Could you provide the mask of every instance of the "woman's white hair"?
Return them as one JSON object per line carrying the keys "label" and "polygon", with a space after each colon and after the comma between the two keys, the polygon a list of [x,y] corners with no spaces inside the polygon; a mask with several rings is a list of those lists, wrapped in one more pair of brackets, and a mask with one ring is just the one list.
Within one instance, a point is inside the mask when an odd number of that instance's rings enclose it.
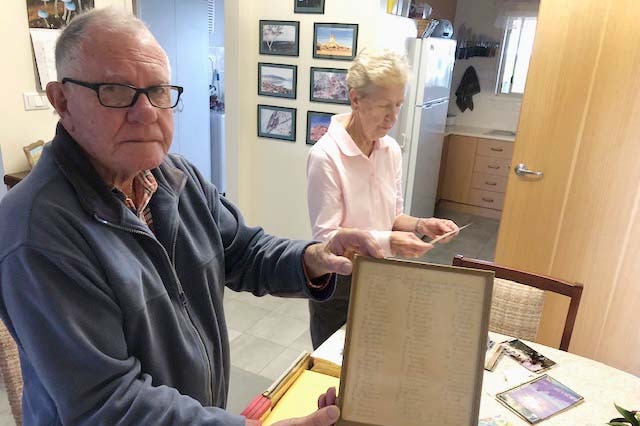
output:
{"label": "woman's white hair", "polygon": [[57,41],[55,51],[56,70],[59,80],[66,76],[66,72],[72,67],[76,65],[76,61],[81,55],[84,43],[91,40],[91,32],[95,29],[102,31],[117,33],[128,32],[137,32],[139,31],[150,32],[145,23],[127,11],[110,6],[109,7],[94,9],[79,14],[73,18],[69,24],[65,26]]}
{"label": "woman's white hair", "polygon": [[408,82],[409,72],[408,65],[405,58],[401,55],[389,49],[383,49],[385,50],[373,51],[364,50],[358,54],[348,72],[347,77],[347,83],[348,87],[363,95],[369,93],[377,88],[385,88],[391,86],[404,85]]}

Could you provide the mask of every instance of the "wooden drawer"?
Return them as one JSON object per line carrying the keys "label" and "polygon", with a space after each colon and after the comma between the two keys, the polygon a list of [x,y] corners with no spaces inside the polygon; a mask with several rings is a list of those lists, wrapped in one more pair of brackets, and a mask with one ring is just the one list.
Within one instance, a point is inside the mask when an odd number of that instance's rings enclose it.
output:
{"label": "wooden drawer", "polygon": [[477,173],[473,173],[471,187],[477,189],[498,192],[505,193],[508,178],[507,176],[493,175],[485,173],[479,173],[475,172]]}
{"label": "wooden drawer", "polygon": [[475,189],[470,189],[469,194],[468,200],[469,204],[498,210],[502,209],[504,202],[504,193],[494,192],[490,191],[486,191]]}
{"label": "wooden drawer", "polygon": [[510,169],[511,158],[499,158],[483,156],[477,155],[475,160],[474,171],[475,172],[485,173],[503,176],[508,176]]}
{"label": "wooden drawer", "polygon": [[477,147],[477,156],[485,156],[502,158],[511,159],[513,155],[513,149],[514,143],[510,142],[500,141],[488,139],[480,139],[479,137]]}

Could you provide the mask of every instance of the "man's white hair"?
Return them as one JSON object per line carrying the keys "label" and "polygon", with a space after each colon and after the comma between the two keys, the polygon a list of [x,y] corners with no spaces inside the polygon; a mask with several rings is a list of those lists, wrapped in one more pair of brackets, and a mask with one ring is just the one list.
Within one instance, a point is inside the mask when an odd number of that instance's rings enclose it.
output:
{"label": "man's white hair", "polygon": [[73,67],[81,56],[84,43],[91,41],[93,31],[97,29],[114,34],[119,33],[151,32],[145,23],[129,12],[111,6],[103,8],[95,9],[77,15],[63,30],[57,41],[55,51],[56,70],[59,81],[65,77],[67,72]]}

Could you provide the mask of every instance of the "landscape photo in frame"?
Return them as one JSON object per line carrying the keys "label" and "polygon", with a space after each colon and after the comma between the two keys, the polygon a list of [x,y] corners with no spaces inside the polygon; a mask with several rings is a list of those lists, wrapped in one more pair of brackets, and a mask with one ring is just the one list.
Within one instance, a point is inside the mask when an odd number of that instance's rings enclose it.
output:
{"label": "landscape photo in frame", "polygon": [[298,56],[299,52],[299,21],[284,21],[260,20],[259,27],[260,32],[259,37],[260,42],[259,53],[265,55],[294,56]]}
{"label": "landscape photo in frame", "polygon": [[258,63],[258,95],[296,99],[297,77],[297,65],[291,65],[262,63]]}
{"label": "landscape photo in frame", "polygon": [[331,117],[335,114],[331,113],[312,111],[307,111],[307,131],[306,144],[310,145],[314,145],[328,130],[330,123]]}
{"label": "landscape photo in frame", "polygon": [[314,36],[313,57],[320,59],[353,60],[357,52],[357,44],[358,24],[321,23],[314,23]]}
{"label": "landscape photo in frame", "polygon": [[348,70],[344,69],[324,68],[311,67],[310,78],[310,101],[341,104],[350,104],[349,91],[346,79]]}

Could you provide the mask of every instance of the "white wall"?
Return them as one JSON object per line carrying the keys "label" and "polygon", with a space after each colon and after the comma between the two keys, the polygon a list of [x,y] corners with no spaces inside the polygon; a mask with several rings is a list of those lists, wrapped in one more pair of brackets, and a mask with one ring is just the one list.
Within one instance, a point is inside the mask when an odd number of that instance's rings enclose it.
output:
{"label": "white wall", "polygon": [[[325,14],[294,14],[292,0],[273,0],[262,2],[250,0],[226,1],[226,29],[225,36],[227,144],[227,195],[239,205],[249,223],[262,225],[268,232],[292,238],[310,238],[311,234],[306,201],[306,162],[309,148],[306,144],[306,112],[310,110],[336,113],[350,111],[348,106],[309,102],[309,67],[349,68],[351,62],[313,59],[312,54],[314,22],[353,23],[359,24],[358,39],[358,51],[373,44],[375,39],[387,36],[384,26],[378,24],[381,0],[326,1]],[[300,21],[300,57],[268,56],[258,54],[259,19],[288,20]],[[257,96],[257,65],[258,61],[298,65],[297,100]],[[257,138],[256,110],[259,103],[271,105],[297,108],[297,139],[295,143],[270,139]]]}
{"label": "white wall", "polygon": [[[52,109],[33,111],[24,111],[23,92],[36,91],[38,87],[36,71],[34,63],[28,25],[26,3],[25,1],[12,0],[3,2],[3,16],[0,28],[0,39],[4,41],[2,55],[4,59],[0,68],[0,81],[4,82],[2,97],[0,104],[0,127],[2,136],[0,143],[6,173],[16,172],[28,169],[28,164],[21,147],[40,139],[49,140],[53,137],[57,120]],[[132,11],[132,0],[95,0],[96,7],[102,7],[112,5]]]}
{"label": "white wall", "polygon": [[[455,124],[507,130],[516,130],[521,104],[521,98],[508,96],[496,96],[495,91],[496,78],[500,59],[499,51],[494,58],[475,57],[468,59],[457,59],[453,72],[451,98],[449,113],[457,115]],[[456,32],[463,23],[467,28],[471,27],[476,35],[483,35],[491,39],[501,42],[504,30],[495,26],[498,13],[495,0],[458,0],[454,24]],[[455,92],[459,85],[465,71],[469,66],[473,66],[477,73],[482,93],[473,96],[474,110],[462,113],[455,103]]]}

